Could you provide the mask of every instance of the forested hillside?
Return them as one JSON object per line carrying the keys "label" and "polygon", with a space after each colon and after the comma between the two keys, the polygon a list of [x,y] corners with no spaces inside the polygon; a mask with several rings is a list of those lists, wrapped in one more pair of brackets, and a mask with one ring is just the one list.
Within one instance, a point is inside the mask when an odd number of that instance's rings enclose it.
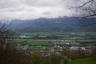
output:
{"label": "forested hillside", "polygon": [[19,32],[96,32],[96,28],[95,30],[96,24],[96,18],[85,18],[71,17],[60,17],[58,18],[42,18],[31,20],[12,20],[10,27],[11,29],[16,31]]}

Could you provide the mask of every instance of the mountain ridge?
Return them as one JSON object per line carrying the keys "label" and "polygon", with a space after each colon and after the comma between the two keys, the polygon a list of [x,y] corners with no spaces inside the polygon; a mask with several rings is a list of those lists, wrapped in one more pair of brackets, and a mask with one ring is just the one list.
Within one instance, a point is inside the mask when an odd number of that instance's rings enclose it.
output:
{"label": "mountain ridge", "polygon": [[9,28],[17,32],[96,32],[96,28],[95,30],[96,24],[96,18],[86,18],[72,17],[61,17],[57,18],[42,18],[30,20],[12,20],[11,24]]}

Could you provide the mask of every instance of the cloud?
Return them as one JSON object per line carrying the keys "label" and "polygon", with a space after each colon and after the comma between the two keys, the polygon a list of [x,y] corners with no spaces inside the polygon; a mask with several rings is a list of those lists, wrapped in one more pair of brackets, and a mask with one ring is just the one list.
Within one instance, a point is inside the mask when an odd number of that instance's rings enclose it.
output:
{"label": "cloud", "polygon": [[0,19],[31,19],[43,17],[47,18],[45,17],[50,18],[62,16],[70,16],[72,12],[72,11],[67,8],[67,4],[69,4],[64,1],[66,0],[0,0]]}

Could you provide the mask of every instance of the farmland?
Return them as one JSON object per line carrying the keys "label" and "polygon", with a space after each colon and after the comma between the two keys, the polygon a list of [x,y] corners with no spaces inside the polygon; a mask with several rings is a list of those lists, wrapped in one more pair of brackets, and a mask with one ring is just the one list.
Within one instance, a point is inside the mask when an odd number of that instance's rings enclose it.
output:
{"label": "farmland", "polygon": [[[19,37],[21,37],[21,39],[12,40],[12,42],[17,43],[23,44],[27,44],[33,46],[54,46],[54,44],[57,40],[58,43],[58,41],[67,40],[74,42],[81,43],[79,45],[75,44],[71,44],[68,46],[82,46],[80,45],[87,46],[96,46],[96,42],[95,37],[96,39],[95,35],[96,35],[95,33],[52,33],[44,32],[46,33],[42,32],[39,32],[35,33],[23,33],[19,34]],[[65,44],[60,44],[66,46],[68,45]],[[23,38],[25,39],[22,39]]]}
{"label": "farmland", "polygon": [[[41,53],[41,57],[44,56],[45,58],[47,54],[47,56],[50,55],[52,54],[50,53],[55,53],[58,57],[58,53],[60,55],[64,55],[64,56],[69,58],[68,61],[71,61],[67,64],[96,64],[96,60],[95,62],[96,58],[92,55],[95,55],[96,52],[94,51],[96,46],[96,34],[94,33],[48,33],[41,32],[37,33],[22,33],[17,36],[20,38],[16,38],[15,40],[15,38],[11,40],[10,39],[8,40],[12,43],[19,44],[21,45],[17,45],[17,48],[20,50],[24,50],[24,53],[26,50],[26,52],[28,51],[27,55],[30,51],[30,53],[34,52],[38,52]],[[46,57],[45,59],[47,59]]]}
{"label": "farmland", "polygon": [[41,40],[43,41],[37,40],[14,40],[10,42],[13,42],[11,43],[23,44],[33,46],[52,46],[55,45],[51,42],[49,41],[45,41]]}
{"label": "farmland", "polygon": [[87,57],[89,58],[84,58],[73,60],[72,60],[70,64],[96,64],[96,58],[94,57]]}

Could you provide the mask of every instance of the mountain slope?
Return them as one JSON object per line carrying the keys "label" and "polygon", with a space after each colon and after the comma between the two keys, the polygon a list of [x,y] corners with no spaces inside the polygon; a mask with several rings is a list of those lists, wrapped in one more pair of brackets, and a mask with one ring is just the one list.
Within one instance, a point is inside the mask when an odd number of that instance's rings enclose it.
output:
{"label": "mountain slope", "polygon": [[96,28],[95,30],[96,24],[96,18],[83,18],[69,17],[60,17],[58,18],[42,18],[31,20],[14,20],[11,22],[10,29],[14,30],[18,32],[96,32]]}

